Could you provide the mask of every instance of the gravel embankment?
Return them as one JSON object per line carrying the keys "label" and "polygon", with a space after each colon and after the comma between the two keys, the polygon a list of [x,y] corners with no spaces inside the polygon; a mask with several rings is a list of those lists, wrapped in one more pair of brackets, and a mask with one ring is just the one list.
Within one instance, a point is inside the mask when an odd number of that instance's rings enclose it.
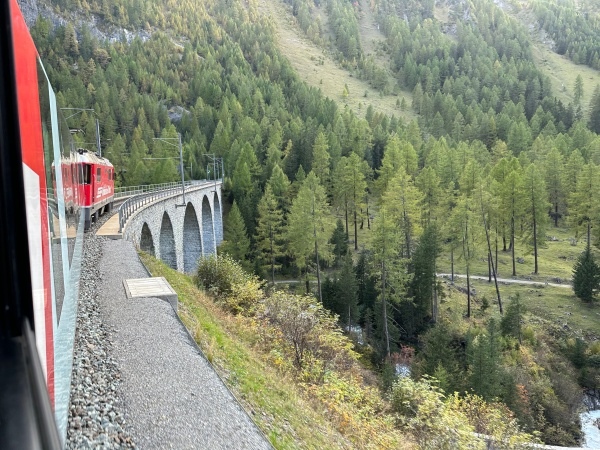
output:
{"label": "gravel embankment", "polygon": [[74,359],[70,413],[67,434],[67,448],[128,448],[161,449],[165,448],[188,449],[273,449],[270,444],[226,387],[192,340],[168,302],[155,298],[127,299],[122,280],[148,277],[132,243],[121,240],[114,241],[97,237],[90,232],[85,237],[84,263],[82,268]]}
{"label": "gravel embankment", "polygon": [[66,448],[70,449],[93,448],[134,448],[135,444],[124,422],[123,403],[119,395],[119,389],[121,382],[121,374],[115,360],[112,356],[112,330],[108,329],[101,318],[98,300],[98,289],[101,282],[98,265],[101,257],[104,239],[95,236],[93,230],[85,234],[84,245],[84,258],[82,264],[73,365]]}

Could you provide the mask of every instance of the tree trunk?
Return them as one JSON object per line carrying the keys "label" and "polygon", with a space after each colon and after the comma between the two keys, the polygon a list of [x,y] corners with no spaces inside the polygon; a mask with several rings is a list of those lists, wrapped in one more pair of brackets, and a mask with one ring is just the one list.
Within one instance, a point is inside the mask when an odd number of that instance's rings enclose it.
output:
{"label": "tree trunk", "polygon": [[[491,246],[488,229],[483,208],[483,202],[481,206],[482,212],[482,217],[485,231],[488,250],[488,263],[491,263],[491,269],[493,274],[497,296],[500,314],[502,314],[503,310],[501,298],[497,280],[497,276],[496,272],[497,268],[497,261],[495,266],[492,256]],[[497,255],[497,239],[496,241],[496,257]]]}
{"label": "tree trunk", "polygon": [[498,230],[496,225],[495,242],[495,259],[496,275],[498,272],[497,273],[498,264]]}
{"label": "tree trunk", "polygon": [[432,322],[437,323],[438,306],[437,289],[436,261],[434,257],[434,270],[433,287],[432,306]]}
{"label": "tree trunk", "polygon": [[383,311],[384,331],[386,347],[386,355],[389,359],[390,355],[390,343],[388,326],[387,315],[387,307],[385,293],[386,274],[385,263],[385,259],[382,262],[382,303]]}
{"label": "tree trunk", "polygon": [[469,267],[469,263],[467,260],[466,265],[466,269],[467,289],[467,317],[470,318],[471,316],[471,301],[470,284]]}
{"label": "tree trunk", "polygon": [[409,258],[411,257],[410,250],[411,243],[410,234],[410,227],[409,220],[410,220],[407,216],[406,212],[405,210],[403,214],[404,216],[404,221],[407,226],[405,231],[405,235],[406,253],[406,257]]}
{"label": "tree trunk", "polygon": [[535,203],[533,203],[533,232],[534,254],[534,274],[538,275],[538,257],[537,236],[537,224],[535,210]]}
{"label": "tree trunk", "polygon": [[318,298],[321,303],[322,303],[321,283],[320,272],[319,256],[317,239],[316,238],[316,227],[315,230],[315,243],[316,265],[317,278]]}
{"label": "tree trunk", "polygon": [[515,216],[511,217],[511,231],[510,242],[512,261],[512,276],[516,276],[516,272],[515,251],[514,244],[515,230],[514,221],[514,217]]}
{"label": "tree trunk", "polygon": [[366,210],[367,220],[368,228],[370,231],[370,220],[369,211],[368,198],[367,196],[366,205]]}
{"label": "tree trunk", "polygon": [[558,202],[556,202],[555,205],[555,212],[554,217],[555,227],[558,227]]}
{"label": "tree trunk", "polygon": [[348,242],[349,238],[349,234],[348,217],[348,204],[346,196],[346,194],[344,195],[345,207],[345,217],[346,239]]}
{"label": "tree trunk", "polygon": [[468,236],[468,219],[465,225],[465,234],[463,238],[463,254],[465,257],[466,268],[467,290],[467,317],[470,318],[471,316],[471,297],[470,288],[469,265],[469,259]]}
{"label": "tree trunk", "polygon": [[454,282],[454,248],[451,246],[451,284],[455,283]]}
{"label": "tree trunk", "polygon": [[591,242],[591,223],[588,219],[587,228],[587,249],[589,253]]}
{"label": "tree trunk", "polygon": [[357,213],[355,209],[354,211],[354,239],[355,237],[354,248],[356,250],[358,250],[358,242],[357,223]]}
{"label": "tree trunk", "polygon": [[273,245],[274,243],[274,238],[272,228],[270,231],[270,236],[271,256],[271,262],[272,282],[274,286],[274,259],[275,261]]}

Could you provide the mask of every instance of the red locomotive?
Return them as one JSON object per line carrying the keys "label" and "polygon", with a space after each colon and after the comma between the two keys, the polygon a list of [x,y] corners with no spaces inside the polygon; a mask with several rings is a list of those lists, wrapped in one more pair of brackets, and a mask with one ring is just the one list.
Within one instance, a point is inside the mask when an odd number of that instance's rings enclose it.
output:
{"label": "red locomotive", "polygon": [[96,222],[99,216],[111,210],[114,198],[114,188],[115,172],[113,166],[106,158],[100,157],[94,153],[84,149],[78,149],[79,159],[82,169],[83,198],[81,204],[83,210],[85,226],[86,231],[90,226],[92,221]]}

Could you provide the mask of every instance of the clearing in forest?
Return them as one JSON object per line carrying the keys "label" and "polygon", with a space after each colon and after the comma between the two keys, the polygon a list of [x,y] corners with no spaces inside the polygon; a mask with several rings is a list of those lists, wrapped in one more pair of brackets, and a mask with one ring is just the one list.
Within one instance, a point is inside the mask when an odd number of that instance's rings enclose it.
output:
{"label": "clearing in forest", "polygon": [[[375,111],[411,120],[415,117],[410,110],[411,94],[401,91],[400,96],[392,95],[382,95],[371,87],[368,83],[357,78],[349,71],[342,68],[332,57],[329,51],[313,43],[297,25],[291,11],[291,7],[278,0],[260,0],[259,7],[260,13],[271,17],[276,29],[278,47],[284,56],[289,60],[301,79],[308,84],[321,90],[324,95],[334,100],[341,106],[347,105],[359,116],[364,117],[368,106],[372,105]],[[386,38],[378,31],[367,1],[363,0],[360,24],[361,44],[366,54],[371,53],[375,54],[378,42]],[[402,100],[402,96],[406,98],[407,109],[403,111],[395,105],[398,99]],[[389,68],[389,59],[381,54],[375,60]],[[325,27],[327,23],[325,8],[320,8],[318,12]],[[343,96],[344,86],[348,87],[348,97]],[[390,76],[391,87],[396,81]]]}

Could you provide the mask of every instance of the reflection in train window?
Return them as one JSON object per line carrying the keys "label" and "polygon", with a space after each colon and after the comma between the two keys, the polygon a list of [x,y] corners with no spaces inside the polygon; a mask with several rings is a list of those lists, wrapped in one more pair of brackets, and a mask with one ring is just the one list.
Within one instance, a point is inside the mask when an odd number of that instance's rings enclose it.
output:
{"label": "reflection in train window", "polygon": [[55,98],[42,67],[38,59],[38,74],[40,105],[40,110],[44,151],[44,159],[46,175],[47,208],[48,214],[48,227],[50,231],[50,249],[53,279],[54,296],[56,304],[57,321],[60,321],[65,292],[62,255],[59,203],[59,197],[63,194],[58,191],[57,180],[58,175],[62,178],[62,171],[58,166],[62,162],[55,161],[54,142],[59,140],[59,136],[54,136],[57,127],[53,127],[52,118],[57,116],[57,110]]}

